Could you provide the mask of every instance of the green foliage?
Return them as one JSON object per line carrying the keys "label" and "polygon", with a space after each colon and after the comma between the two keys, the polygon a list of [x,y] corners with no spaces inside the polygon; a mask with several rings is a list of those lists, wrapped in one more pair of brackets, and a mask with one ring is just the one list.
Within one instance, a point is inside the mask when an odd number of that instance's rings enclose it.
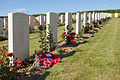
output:
{"label": "green foliage", "polygon": [[76,23],[76,20],[72,20],[73,23]]}
{"label": "green foliage", "polygon": [[70,26],[68,24],[67,26],[67,30],[66,28],[65,32],[63,32],[61,36],[62,38],[66,43],[67,44],[72,44],[73,40],[74,42],[75,32],[71,32]]}
{"label": "green foliage", "polygon": [[6,40],[5,36],[0,36],[0,41]]}
{"label": "green foliage", "polygon": [[47,37],[48,49],[50,51],[51,51],[55,49],[55,43],[53,37],[52,31],[53,31],[50,25],[48,25]]}
{"label": "green foliage", "polygon": [[63,53],[65,51],[63,50],[60,48],[59,47],[56,51],[59,53]]}
{"label": "green foliage", "polygon": [[38,27],[39,31],[39,35],[40,39],[39,37],[40,46],[38,47],[40,47],[40,51],[43,52],[45,52],[47,49],[47,43],[46,30],[46,26],[45,25],[41,25]]}
{"label": "green foliage", "polygon": [[[120,22],[120,18],[116,18],[118,19],[113,19],[109,21],[105,26],[104,24],[104,28],[97,33],[93,38],[89,38],[87,41],[89,42],[81,44],[74,49],[72,53],[68,53],[71,54],[64,58],[62,58],[61,63],[57,64],[54,68],[52,68],[48,71],[50,71],[49,75],[48,73],[46,78],[46,74],[41,75],[44,76],[45,76],[45,80],[53,80],[51,79],[58,80],[99,80],[119,80],[120,78],[120,43],[120,26],[119,28]],[[40,77],[39,80],[40,80],[44,79]]]}
{"label": "green foliage", "polygon": [[64,23],[61,23],[57,24],[57,27],[64,26],[66,24]]}
{"label": "green foliage", "polygon": [[5,28],[4,30],[4,34],[8,35],[8,28]]}

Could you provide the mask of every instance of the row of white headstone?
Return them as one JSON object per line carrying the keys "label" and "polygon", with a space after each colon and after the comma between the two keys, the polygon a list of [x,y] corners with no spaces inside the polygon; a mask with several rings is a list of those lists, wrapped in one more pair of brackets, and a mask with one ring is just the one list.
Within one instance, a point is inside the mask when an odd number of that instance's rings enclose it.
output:
{"label": "row of white headstone", "polygon": [[3,28],[7,28],[8,20],[8,18],[0,18],[0,34],[4,33],[3,32]]}
{"label": "row of white headstone", "polygon": [[[9,38],[8,42],[9,52],[12,52],[16,54],[14,55],[22,60],[24,60],[24,59],[29,57],[29,24],[30,24],[29,20],[29,16],[23,13],[9,13],[8,16],[8,40]],[[47,12],[49,13],[46,13],[46,29],[48,32],[48,26],[49,28],[48,23],[53,30],[53,38],[55,43],[57,44],[57,24],[59,20],[59,18],[58,14],[51,12]],[[71,30],[72,28],[72,14],[70,12],[66,12],[64,17],[64,15],[60,15],[63,17],[61,18],[62,20],[65,16],[65,30],[66,30],[68,25],[69,25]],[[108,13],[99,13],[100,17],[96,19],[95,13],[89,13],[89,21],[87,22],[91,23],[92,20],[102,19],[103,18],[110,17],[110,14]],[[81,31],[81,17],[80,13],[76,13],[75,17],[76,19],[76,34],[79,34]],[[83,22],[84,25],[86,25],[87,21],[87,15],[88,14],[84,13]]]}

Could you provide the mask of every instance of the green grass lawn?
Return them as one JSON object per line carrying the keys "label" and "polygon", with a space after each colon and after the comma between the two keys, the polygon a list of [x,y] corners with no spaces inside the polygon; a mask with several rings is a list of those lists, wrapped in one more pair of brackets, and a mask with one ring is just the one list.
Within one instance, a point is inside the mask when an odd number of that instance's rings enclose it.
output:
{"label": "green grass lawn", "polygon": [[97,32],[94,37],[90,38],[87,43],[81,44],[76,48],[75,49],[71,54],[71,55],[67,57],[62,59],[60,63],[56,64],[54,67],[49,69],[48,72],[47,72],[41,76],[40,77],[38,80],[120,80],[120,19],[112,19],[102,28],[103,29]]}
{"label": "green grass lawn", "polygon": [[[39,39],[39,33],[34,33],[30,34],[30,55],[34,54],[35,50],[37,50],[38,52],[39,48],[39,41],[38,43]],[[58,41],[61,41],[63,39],[61,38],[62,32],[64,32],[64,30],[65,26],[61,26],[59,27],[58,28]],[[0,47],[3,46],[3,45],[8,47],[8,40],[4,40],[6,41],[0,41]],[[73,31],[75,32],[76,28],[75,29],[76,26],[75,22],[72,26],[74,29]]]}

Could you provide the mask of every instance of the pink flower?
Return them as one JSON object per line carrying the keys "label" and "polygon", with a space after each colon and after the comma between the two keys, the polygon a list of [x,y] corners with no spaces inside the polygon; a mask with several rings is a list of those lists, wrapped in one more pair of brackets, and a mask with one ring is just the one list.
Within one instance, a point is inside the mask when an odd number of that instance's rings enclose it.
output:
{"label": "pink flower", "polygon": [[8,53],[7,56],[11,56],[15,53]]}
{"label": "pink flower", "polygon": [[18,59],[18,62],[22,60]]}
{"label": "pink flower", "polygon": [[21,60],[19,58],[18,60],[17,65],[18,69],[22,64]]}
{"label": "pink flower", "polygon": [[38,20],[34,20],[33,23],[35,23],[40,24]]}

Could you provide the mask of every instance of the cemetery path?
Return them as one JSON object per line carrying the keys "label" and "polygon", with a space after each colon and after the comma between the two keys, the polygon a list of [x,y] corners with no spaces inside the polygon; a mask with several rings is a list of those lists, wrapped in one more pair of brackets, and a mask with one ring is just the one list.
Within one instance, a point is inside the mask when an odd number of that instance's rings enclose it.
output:
{"label": "cemetery path", "polygon": [[107,24],[92,37],[87,40],[88,42],[84,44],[81,44],[76,48],[75,49],[70,56],[66,57],[61,60],[61,63],[56,64],[53,68],[51,68],[44,74],[40,76],[38,80],[74,80],[119,80],[120,78],[120,35],[120,20],[119,18],[115,19],[115,18],[111,20],[107,23]]}

